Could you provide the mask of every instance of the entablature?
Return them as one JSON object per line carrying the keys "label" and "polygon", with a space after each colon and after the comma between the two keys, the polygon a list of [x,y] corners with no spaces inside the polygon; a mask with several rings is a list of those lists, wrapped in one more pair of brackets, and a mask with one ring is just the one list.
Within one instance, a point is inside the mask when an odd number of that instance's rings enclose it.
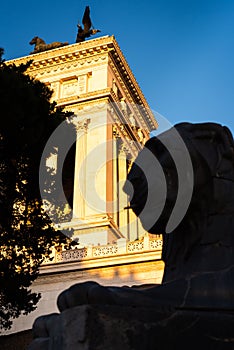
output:
{"label": "entablature", "polygon": [[[47,83],[55,83],[60,74],[62,79],[66,79],[66,74],[70,72],[74,75],[74,71],[80,70],[79,74],[90,74],[92,70],[101,65],[109,65],[113,71],[127,99],[130,104],[135,104],[141,108],[142,112],[140,116],[142,127],[146,128],[151,131],[157,128],[158,124],[130,68],[114,36],[106,36],[99,38],[85,41],[85,42],[73,44],[55,49],[8,61],[8,63],[13,63],[17,65],[28,62],[29,60],[33,61],[28,70],[29,74]],[[56,101],[61,105],[75,101],[69,97],[66,99]],[[86,73],[80,71],[89,69]],[[87,92],[87,99],[91,95]]]}

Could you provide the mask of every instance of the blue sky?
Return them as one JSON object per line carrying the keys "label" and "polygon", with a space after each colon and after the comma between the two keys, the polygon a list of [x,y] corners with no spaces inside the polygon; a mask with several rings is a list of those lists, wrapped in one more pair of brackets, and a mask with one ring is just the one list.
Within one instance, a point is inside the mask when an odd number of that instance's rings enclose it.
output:
{"label": "blue sky", "polygon": [[36,35],[41,37],[48,43],[54,41],[67,41],[71,44],[75,42],[77,21],[82,19],[84,9],[87,4],[91,6],[91,16],[94,26],[102,31],[99,36],[114,34],[151,108],[165,117],[173,124],[182,121],[200,122],[213,121],[229,126],[234,133],[234,0],[189,0],[109,1],[105,0],[93,1],[80,1],[76,0],[64,1],[50,1],[46,0],[34,1],[23,0],[19,1],[14,0],[1,3],[0,20],[0,46],[5,49],[5,59],[9,59],[27,55],[32,49],[28,42]]}

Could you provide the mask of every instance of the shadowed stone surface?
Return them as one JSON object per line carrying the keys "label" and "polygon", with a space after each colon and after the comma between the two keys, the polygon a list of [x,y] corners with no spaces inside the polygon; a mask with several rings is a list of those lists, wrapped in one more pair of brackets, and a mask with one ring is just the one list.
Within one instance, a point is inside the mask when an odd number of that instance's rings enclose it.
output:
{"label": "shadowed stone surface", "polygon": [[32,342],[33,338],[32,330],[28,330],[4,336],[0,336],[0,349],[3,350],[25,350],[30,343]]}
{"label": "shadowed stone surface", "polygon": [[[34,340],[28,350],[111,350],[136,350],[191,349],[198,350],[202,345],[202,349],[222,350],[234,348],[234,321],[233,314],[222,312],[189,310],[185,311],[177,310],[165,310],[160,312],[156,309],[113,306],[98,305],[94,306],[80,306],[72,308],[61,313],[56,323],[52,322],[44,335],[49,337]],[[57,328],[59,322],[59,331]]]}

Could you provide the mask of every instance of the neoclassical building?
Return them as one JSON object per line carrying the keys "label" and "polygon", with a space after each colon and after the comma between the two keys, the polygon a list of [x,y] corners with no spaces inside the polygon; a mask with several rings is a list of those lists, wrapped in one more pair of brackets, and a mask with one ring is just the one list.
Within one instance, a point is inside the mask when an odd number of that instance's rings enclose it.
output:
{"label": "neoclassical building", "polygon": [[[8,61],[17,65],[32,60],[28,73],[48,85],[54,91],[53,98],[59,106],[74,113],[71,119],[75,130],[75,138],[61,136],[56,153],[46,160],[46,165],[61,173],[63,188],[62,192],[64,217],[55,223],[56,227],[65,232],[72,231],[73,238],[79,241],[78,247],[69,251],[55,251],[53,261],[43,265],[38,278],[32,286],[33,290],[43,295],[36,311],[15,321],[11,332],[31,328],[33,321],[38,315],[56,312],[56,298],[59,293],[72,284],[89,280],[94,280],[105,285],[128,285],[154,283],[160,283],[163,271],[161,256],[162,241],[160,236],[151,236],[144,231],[139,221],[128,207],[128,199],[122,188],[132,162],[149,137],[151,131],[157,129],[157,122],[113,35],[95,39],[58,48]],[[65,158],[61,161],[60,157],[63,146],[67,150]]]}

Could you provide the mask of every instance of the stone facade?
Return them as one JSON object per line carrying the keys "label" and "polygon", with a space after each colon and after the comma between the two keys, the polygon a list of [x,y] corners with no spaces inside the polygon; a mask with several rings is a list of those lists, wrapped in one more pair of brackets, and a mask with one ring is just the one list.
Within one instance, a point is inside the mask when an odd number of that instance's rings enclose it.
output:
{"label": "stone facade", "polygon": [[[122,236],[130,240],[138,239],[144,232],[139,221],[130,210],[123,210],[128,204],[127,196],[122,190],[123,183],[126,179],[127,169],[149,136],[149,132],[157,128],[157,123],[128,65],[114,37],[109,36],[71,45],[17,59],[12,61],[16,64],[24,63],[30,59],[34,60],[27,72],[46,84],[54,90],[53,99],[68,111],[72,111],[76,116],[73,120],[77,130],[76,148],[74,165],[75,169],[73,196],[73,217],[71,222],[59,227],[67,228],[72,227],[75,231],[75,235],[82,244],[104,244],[111,243]],[[56,162],[53,158],[53,167]]]}
{"label": "stone facade", "polygon": [[[57,224],[58,229],[73,229],[75,238],[81,243],[78,250],[55,252],[53,262],[43,266],[39,277],[33,286],[32,290],[42,293],[42,298],[35,312],[16,321],[12,329],[13,332],[30,328],[34,319],[39,315],[56,311],[55,299],[62,290],[79,281],[93,280],[106,285],[125,285],[160,283],[162,278],[163,266],[161,259],[161,237],[151,238],[143,229],[140,223],[131,210],[125,209],[128,205],[128,199],[122,188],[132,161],[148,138],[151,131],[157,128],[157,123],[114,37],[107,36],[12,60],[10,63],[20,64],[32,59],[32,63],[27,72],[53,89],[53,99],[66,110],[74,113],[73,122],[77,131],[74,156],[74,175],[70,189],[72,201],[65,207],[72,207],[72,215],[69,219]],[[58,159],[53,154],[47,164],[59,172]]]}

